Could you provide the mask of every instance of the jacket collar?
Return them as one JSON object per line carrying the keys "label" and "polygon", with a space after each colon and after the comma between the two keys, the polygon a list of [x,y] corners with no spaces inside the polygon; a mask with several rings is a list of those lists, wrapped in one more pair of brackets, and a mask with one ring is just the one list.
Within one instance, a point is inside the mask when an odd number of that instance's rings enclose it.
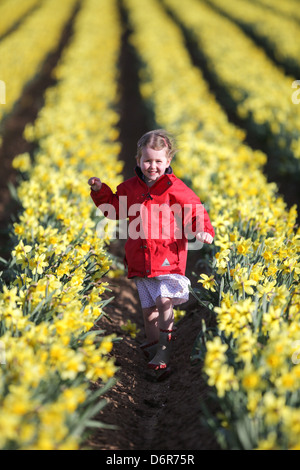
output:
{"label": "jacket collar", "polygon": [[[138,177],[144,182],[145,182],[145,178],[143,172],[142,174],[141,168],[137,165],[134,170]],[[173,171],[171,166],[168,166],[165,171],[165,174],[173,174]]]}
{"label": "jacket collar", "polygon": [[153,185],[149,187],[146,183],[144,176],[139,166],[135,167],[135,172],[137,176],[138,180],[142,186],[147,187],[147,190],[149,194],[154,194],[158,195],[161,194],[171,186],[176,178],[171,167],[166,168],[165,173],[165,174],[160,177]]}

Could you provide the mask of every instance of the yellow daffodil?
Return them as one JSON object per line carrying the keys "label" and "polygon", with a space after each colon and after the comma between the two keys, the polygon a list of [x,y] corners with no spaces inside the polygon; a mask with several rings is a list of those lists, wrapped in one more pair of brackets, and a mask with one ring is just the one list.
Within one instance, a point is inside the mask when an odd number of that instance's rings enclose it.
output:
{"label": "yellow daffodil", "polygon": [[213,275],[211,276],[209,276],[205,274],[201,274],[200,276],[201,280],[200,278],[197,282],[202,284],[205,289],[210,290],[213,292],[215,292],[216,291],[215,286],[215,280]]}
{"label": "yellow daffodil", "polygon": [[127,320],[126,324],[122,325],[121,328],[123,331],[128,333],[133,338],[135,338],[137,334],[140,330],[139,328],[138,330],[136,323],[132,323],[131,320]]}

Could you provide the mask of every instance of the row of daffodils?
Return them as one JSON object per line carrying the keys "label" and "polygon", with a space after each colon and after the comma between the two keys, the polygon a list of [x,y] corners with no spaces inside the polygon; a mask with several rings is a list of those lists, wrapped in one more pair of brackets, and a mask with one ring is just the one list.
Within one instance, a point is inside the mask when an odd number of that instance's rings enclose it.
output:
{"label": "row of daffodils", "polygon": [[262,6],[267,7],[269,11],[277,13],[280,13],[289,18],[300,19],[299,5],[297,0],[285,0],[287,1],[283,2],[280,0],[258,0],[258,4]]}
{"label": "row of daffodils", "polygon": [[22,0],[3,0],[0,4],[0,15],[1,19],[0,26],[0,37],[6,34],[15,27],[19,22],[23,20],[24,16],[30,13],[32,9],[41,5],[42,0],[28,0],[25,2]]}
{"label": "row of daffodils", "polygon": [[[217,8],[220,12],[225,14],[242,26],[245,30],[250,32],[256,39],[262,41],[268,49],[284,68],[286,67],[298,76],[298,71],[300,71],[300,40],[299,25],[297,19],[285,16],[279,11],[274,11],[266,10],[265,6],[245,0],[231,0],[225,3],[220,0],[209,0],[209,4]],[[291,14],[295,10],[290,7]]]}
{"label": "row of daffodils", "polygon": [[[151,108],[156,121],[154,125],[165,127],[177,137],[179,151],[174,163],[175,173],[191,184],[206,206],[216,231],[214,247],[209,250],[213,260],[211,275],[201,275],[198,289],[193,293],[201,299],[207,298],[216,323],[215,328],[204,325],[194,346],[192,358],[203,363],[203,371],[210,387],[214,411],[213,416],[208,405],[207,421],[215,432],[221,447],[233,449],[295,449],[300,447],[300,355],[299,234],[295,227],[296,206],[288,210],[275,185],[267,182],[262,170],[266,158],[263,153],[251,149],[243,143],[243,132],[230,124],[209,90],[199,70],[194,68],[186,49],[183,35],[159,1],[147,0],[147,10],[139,0],[124,0],[133,31],[131,40],[140,59],[141,94]],[[200,34],[206,37],[207,44],[221,56],[219,46],[223,45],[224,56],[235,54],[240,41],[223,34],[227,20],[207,21],[216,15],[197,1],[164,0],[182,20],[188,17],[189,23]],[[285,78],[277,69],[266,66],[263,75],[254,81],[244,61],[239,65],[236,55],[237,67],[232,67],[226,59],[218,64],[219,69],[257,90],[274,70],[272,85],[278,84],[277,97],[270,98],[270,103],[278,107],[278,115],[271,121],[270,109],[263,104],[258,96],[253,111],[264,112],[263,120],[270,126],[276,124],[284,127],[282,136],[287,135],[289,126],[293,129],[293,125],[287,115],[297,118],[290,109],[293,105],[284,101],[279,91]],[[249,55],[249,65],[254,73],[255,67]],[[264,60],[265,54],[256,52]]]}
{"label": "row of daffodils", "polygon": [[[163,2],[171,9],[172,13],[189,32],[205,60],[211,74],[216,82],[227,94],[229,107],[245,122],[252,133],[265,145],[276,160],[277,172],[299,178],[300,138],[299,140],[300,120],[299,108],[293,103],[293,85],[298,77],[287,76],[281,68],[275,65],[262,49],[255,44],[234,22],[218,13],[204,1],[188,0],[184,3],[177,0],[167,0]],[[211,0],[212,4],[221,4],[215,0]],[[293,44],[297,49],[299,43]]]}
{"label": "row of daffodils", "polygon": [[[50,53],[54,52],[58,45],[63,29],[75,8],[79,0],[66,0],[62,2],[59,0],[44,0],[40,6],[32,11],[20,24],[17,29],[0,41],[0,52],[1,62],[0,77],[1,81],[5,83],[7,92],[5,102],[0,108],[0,137],[2,128],[1,122],[5,116],[9,114],[20,97],[25,86],[38,75],[42,65]],[[7,2],[0,6],[1,25],[10,14],[1,11],[6,5],[15,13],[14,20],[18,19],[16,15],[19,10],[19,17],[25,14],[24,4],[28,3],[14,0],[11,2]],[[30,2],[32,7],[39,2]],[[21,53],[19,52],[22,45]]]}
{"label": "row of daffodils", "polygon": [[[107,287],[101,278],[110,266],[105,243],[109,237],[97,237],[96,224],[101,218],[96,215],[90,200],[87,180],[90,175],[98,173],[100,164],[102,174],[114,187],[121,182],[122,165],[117,161],[120,148],[116,127],[118,116],[115,110],[117,101],[117,64],[120,45],[121,27],[116,2],[112,0],[84,0],[74,22],[73,35],[54,72],[58,84],[48,90],[45,96],[45,103],[34,125],[26,126],[25,137],[36,144],[34,158],[28,154],[17,155],[13,163],[23,176],[17,191],[23,210],[13,229],[14,247],[0,295],[0,343],[1,347],[0,388],[0,449],[78,449],[87,429],[104,424],[92,419],[104,405],[104,400],[98,398],[113,384],[116,367],[110,353],[116,336],[106,335],[100,328],[92,328],[103,314],[103,294]],[[60,15],[70,15],[75,2],[67,1],[46,0],[40,9],[29,17],[28,22],[44,11],[46,25],[39,24],[39,32],[48,24],[50,31]],[[30,37],[35,35],[35,29],[28,33],[20,27],[16,32],[22,44]],[[48,32],[29,50],[32,55],[41,48]]]}

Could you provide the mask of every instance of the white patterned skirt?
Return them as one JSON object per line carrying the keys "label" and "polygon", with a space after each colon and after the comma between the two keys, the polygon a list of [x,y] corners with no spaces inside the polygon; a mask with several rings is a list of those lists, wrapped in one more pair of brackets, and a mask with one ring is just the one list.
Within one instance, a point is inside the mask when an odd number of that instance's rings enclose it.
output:
{"label": "white patterned skirt", "polygon": [[164,274],[166,275],[161,275],[151,278],[134,278],[138,291],[142,308],[148,308],[156,305],[156,300],[159,296],[171,298],[173,305],[178,305],[187,302],[189,299],[189,291],[190,281],[186,276],[178,274]]}

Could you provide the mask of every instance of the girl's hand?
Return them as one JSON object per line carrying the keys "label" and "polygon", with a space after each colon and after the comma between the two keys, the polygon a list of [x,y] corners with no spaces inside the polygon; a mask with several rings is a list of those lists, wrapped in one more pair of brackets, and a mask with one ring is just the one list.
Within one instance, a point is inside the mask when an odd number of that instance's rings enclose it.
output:
{"label": "girl's hand", "polygon": [[92,190],[97,191],[101,189],[102,185],[102,183],[100,179],[96,177],[93,177],[88,180],[88,184],[90,185]]}
{"label": "girl's hand", "polygon": [[201,232],[196,235],[196,239],[203,243],[206,243],[211,244],[213,242],[213,238],[209,233],[203,232]]}

